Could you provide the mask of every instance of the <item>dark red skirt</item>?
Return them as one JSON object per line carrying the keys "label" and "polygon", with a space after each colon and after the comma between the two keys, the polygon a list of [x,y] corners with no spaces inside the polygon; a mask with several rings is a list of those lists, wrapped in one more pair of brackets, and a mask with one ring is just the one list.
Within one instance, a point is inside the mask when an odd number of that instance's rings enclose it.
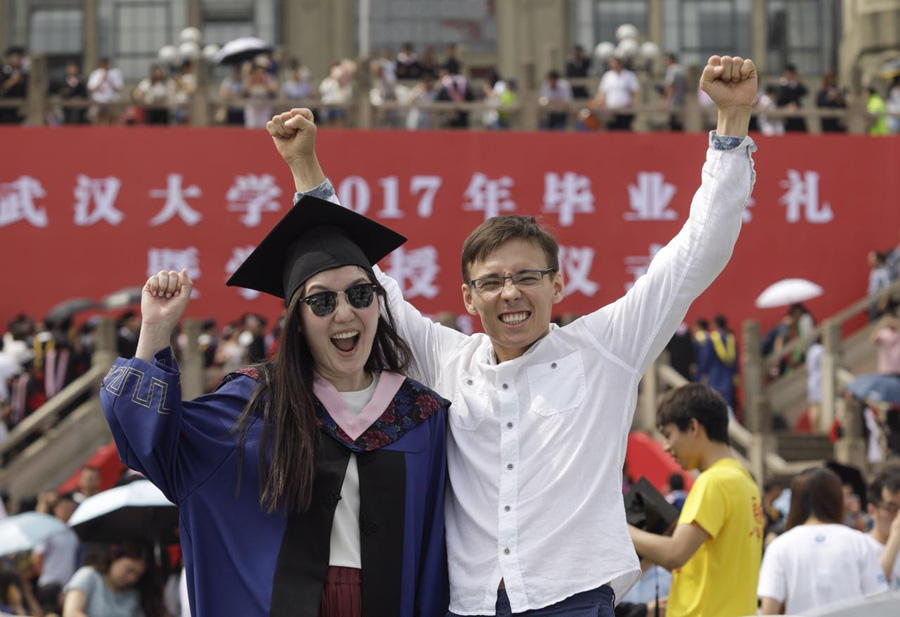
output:
{"label": "dark red skirt", "polygon": [[361,570],[353,568],[330,566],[328,570],[319,613],[319,617],[361,617]]}

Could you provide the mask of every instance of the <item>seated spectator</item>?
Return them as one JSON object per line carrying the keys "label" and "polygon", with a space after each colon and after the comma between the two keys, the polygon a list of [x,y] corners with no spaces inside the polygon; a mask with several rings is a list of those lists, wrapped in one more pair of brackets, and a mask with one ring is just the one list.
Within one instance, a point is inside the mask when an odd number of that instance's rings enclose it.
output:
{"label": "seated spectator", "polygon": [[874,85],[869,85],[867,89],[868,95],[866,106],[866,111],[873,116],[869,118],[870,125],[868,131],[869,135],[878,136],[887,135],[889,132],[887,119],[885,115],[887,108],[886,103],[877,89]]}
{"label": "seated spectator", "polygon": [[232,74],[222,80],[219,90],[219,95],[223,105],[217,114],[217,121],[228,125],[237,126],[244,126],[244,110],[242,106],[233,105],[233,102],[243,99],[243,85],[244,79],[242,65],[235,64],[232,70]]}
{"label": "seated spectator", "polygon": [[[372,87],[369,94],[370,105],[377,108],[385,104],[397,101],[397,88],[396,77],[386,70],[385,63],[377,60],[371,63],[372,79]],[[389,127],[396,126],[399,122],[398,109],[378,109],[378,125]]]}
{"label": "seated spectator", "polygon": [[786,525],[787,531],[772,542],[765,553],[759,575],[758,594],[761,600],[761,614],[803,614],[813,609],[835,603],[859,599],[887,591],[887,585],[878,561],[871,551],[866,535],[842,524],[844,504],[841,479],[832,471],[821,466],[804,471],[793,480],[791,506]]}
{"label": "seated spectator", "polygon": [[869,311],[870,321],[875,321],[893,308],[892,304],[892,300],[889,295],[879,298],[875,297],[883,290],[890,286],[892,282],[891,272],[886,262],[886,255],[878,251],[870,251],[868,258],[870,268],[868,290],[868,296],[873,299]]}
{"label": "seated spectator", "polygon": [[190,111],[190,104],[193,98],[197,88],[197,81],[193,63],[189,60],[185,60],[181,65],[178,72],[174,75],[175,89],[173,100],[177,106],[175,110],[175,122],[178,124],[185,124],[189,121]]}
{"label": "seated spectator", "polygon": [[145,123],[149,125],[168,125],[170,116],[169,105],[174,102],[175,90],[175,82],[167,76],[162,65],[152,64],[150,71],[150,75],[139,82],[133,93],[134,100],[145,107],[144,112]]}
{"label": "seated spectator", "polygon": [[[24,62],[24,48],[15,46],[7,49],[6,54],[6,61],[0,70],[0,98],[11,99],[23,99],[27,96],[28,72]],[[0,108],[0,124],[20,124],[24,119],[16,107]]]}
{"label": "seated spectator", "polygon": [[683,122],[680,113],[684,106],[686,87],[686,75],[684,69],[674,53],[667,53],[664,58],[666,69],[663,96],[666,107],[671,110],[669,125],[671,131],[683,131]]}
{"label": "seated spectator", "polygon": [[569,108],[573,99],[572,87],[565,79],[561,79],[557,71],[553,70],[548,73],[547,78],[541,88],[539,103],[549,109],[546,128],[550,130],[564,130],[567,125]]}
{"label": "seated spectator", "polygon": [[51,93],[57,95],[63,100],[62,109],[62,121],[66,124],[83,124],[87,122],[87,107],[71,107],[66,105],[66,101],[74,100],[87,99],[87,81],[84,75],[79,71],[79,65],[75,62],[68,62],[65,68],[65,73],[61,81],[54,85]]}
{"label": "seated spectator", "polygon": [[63,617],[101,616],[106,617],[161,617],[165,614],[162,605],[162,587],[158,580],[152,550],[145,546],[127,543],[111,547],[96,565],[87,565],[77,570],[66,586]]}
{"label": "seated spectator", "polygon": [[[823,77],[823,84],[816,97],[816,104],[819,109],[845,109],[847,106],[844,94],[838,87],[837,83],[837,79],[833,71],[826,71]],[[821,118],[821,128],[823,132],[844,132],[845,130],[842,119],[838,117]]]}
{"label": "seated spectator", "polygon": [[[809,92],[800,79],[796,66],[792,64],[787,64],[778,83],[776,98],[776,107],[779,109],[798,110],[802,108],[802,99]],[[785,132],[807,132],[806,120],[801,116],[792,116],[785,119]]]}
{"label": "seated spectator", "polygon": [[248,361],[247,349],[239,342],[240,331],[239,324],[232,323],[227,325],[223,328],[222,339],[217,348],[215,355],[215,361],[217,365],[221,366],[224,374],[228,374],[246,366],[249,362]]}
{"label": "seated spectator", "polygon": [[893,134],[900,133],[900,74],[893,78],[888,94],[888,99],[886,103],[886,109],[888,113],[895,114],[887,118],[889,132]]}
{"label": "seated spectator", "polygon": [[383,78],[389,82],[395,84],[397,80],[397,64],[394,58],[393,51],[389,48],[385,48],[382,53],[382,57],[378,61],[382,70]]}
{"label": "seated spectator", "polygon": [[758,112],[758,123],[760,130],[763,134],[768,136],[775,135],[783,135],[785,131],[785,121],[779,118],[769,118],[764,112],[777,109],[776,99],[778,90],[776,86],[770,84],[766,86],[764,92],[757,100],[755,107]]}
{"label": "seated spectator", "polygon": [[103,124],[110,125],[116,122],[116,109],[115,104],[120,100],[120,93],[124,85],[123,75],[119,69],[111,67],[109,58],[103,57],[100,61],[99,67],[90,73],[87,87],[94,105],[90,109],[89,113],[93,120],[94,124]]}
{"label": "seated spectator", "polygon": [[397,58],[396,75],[398,79],[421,79],[423,75],[423,69],[419,62],[412,43],[407,42],[403,44],[401,52],[397,54]]}
{"label": "seated spectator", "polygon": [[462,74],[463,63],[458,54],[458,46],[455,44],[450,44],[445,47],[445,56],[440,68],[447,72],[448,75],[455,76]]}
{"label": "seated spectator", "polygon": [[[585,54],[584,48],[580,45],[575,45],[571,55],[567,58],[566,63],[565,76],[568,78],[584,78],[588,76],[591,66],[591,58]],[[574,99],[585,99],[589,98],[589,93],[587,87],[583,85],[572,86],[572,94]]]}
{"label": "seated spectator", "polygon": [[[462,69],[461,63],[452,56],[450,61],[445,64],[445,69],[440,81],[440,89],[437,100],[453,102],[460,104],[473,101],[474,96],[465,77],[458,73],[451,73],[446,67],[454,67],[458,70]],[[447,128],[467,128],[469,124],[469,112],[463,109],[449,113],[446,123]]]}
{"label": "seated spectator", "polygon": [[319,91],[321,102],[325,105],[333,105],[337,107],[326,107],[322,113],[323,121],[340,126],[345,124],[347,116],[347,111],[343,106],[351,103],[353,94],[352,85],[353,70],[356,66],[352,63],[337,62],[332,65],[328,76],[319,84]]}
{"label": "seated spectator", "polygon": [[309,98],[312,94],[312,84],[309,70],[296,59],[292,59],[289,63],[289,69],[283,82],[281,88],[281,97],[294,101],[300,101]]}
{"label": "seated spectator", "polygon": [[595,104],[604,109],[614,110],[618,112],[608,120],[606,126],[607,130],[631,130],[634,114],[625,112],[635,104],[640,88],[636,75],[630,70],[626,68],[622,60],[617,57],[611,57],[608,62],[609,69],[604,73],[599,85],[597,95],[594,100]]}
{"label": "seated spectator", "polygon": [[407,102],[412,107],[407,115],[406,128],[410,130],[425,129],[430,129],[434,128],[433,114],[430,109],[424,109],[419,106],[431,104],[437,99],[438,93],[435,86],[435,80],[431,74],[425,73],[418,84],[411,89],[408,95]]}
{"label": "seated spectator", "polygon": [[440,67],[437,58],[437,53],[434,46],[428,46],[419,61],[423,77],[426,75],[430,75],[433,79],[437,79]]}
{"label": "seated spectator", "polygon": [[268,65],[258,58],[254,63],[249,75],[244,80],[242,95],[247,102],[244,108],[244,126],[249,129],[258,128],[263,128],[274,113],[270,101],[275,98],[277,91],[277,84],[268,71]]}

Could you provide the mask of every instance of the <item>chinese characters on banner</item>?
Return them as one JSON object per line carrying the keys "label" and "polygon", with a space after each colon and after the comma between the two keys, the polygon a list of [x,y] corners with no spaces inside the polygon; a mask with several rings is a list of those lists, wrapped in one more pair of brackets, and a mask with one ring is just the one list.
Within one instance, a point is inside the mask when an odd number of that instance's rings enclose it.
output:
{"label": "chinese characters on banner", "polygon": [[[399,281],[407,298],[425,313],[463,312],[459,252],[468,233],[491,216],[512,215],[536,216],[558,239],[566,293],[556,312],[586,313],[616,300],[650,268],[655,254],[679,231],[689,215],[692,197],[699,185],[706,148],[703,135],[581,135],[322,131],[318,141],[321,160],[343,205],[386,224],[409,238],[408,243],[381,262],[381,267]],[[138,285],[159,269],[187,269],[197,286],[189,314],[226,320],[251,310],[275,316],[284,305],[260,293],[225,287],[224,282],[291,205],[294,191],[290,174],[264,134],[226,129],[100,132],[59,129],[5,129],[4,140],[15,154],[0,172],[0,242],[5,263],[29,263],[10,272],[12,289],[28,290],[2,302],[0,320],[25,311],[39,318],[50,306],[73,296],[101,297],[123,287]],[[726,313],[734,324],[749,316],[774,323],[780,314],[754,312],[753,299],[770,284],[785,277],[809,278],[827,289],[816,314],[831,313],[865,294],[866,253],[873,248],[889,249],[896,245],[900,214],[894,206],[899,179],[889,167],[888,144],[854,137],[822,141],[812,136],[781,140],[759,138],[758,178],[751,202],[743,214],[744,227],[730,265],[695,305],[696,314]],[[841,260],[834,259],[832,248],[841,246]],[[103,274],[77,278],[89,269]],[[867,233],[845,233],[856,225]]]}

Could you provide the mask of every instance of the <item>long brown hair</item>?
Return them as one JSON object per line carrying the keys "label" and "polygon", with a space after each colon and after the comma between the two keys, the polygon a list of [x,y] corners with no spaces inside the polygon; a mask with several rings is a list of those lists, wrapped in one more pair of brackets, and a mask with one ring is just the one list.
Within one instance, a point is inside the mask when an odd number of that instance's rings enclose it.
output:
{"label": "long brown hair", "polygon": [[[303,295],[297,291],[288,305],[275,359],[259,365],[259,383],[232,431],[239,434],[237,487],[240,492],[243,457],[249,429],[254,420],[261,415],[263,423],[258,448],[259,463],[260,507],[268,513],[293,509],[306,510],[310,504],[314,474],[314,463],[316,444],[316,426],[315,397],[313,392],[314,358],[300,329],[299,300]],[[365,366],[366,372],[385,371],[403,373],[413,358],[411,349],[398,333],[383,290],[379,285],[378,292],[381,309],[372,348]],[[271,448],[271,463],[266,455]]]}
{"label": "long brown hair", "polygon": [[841,480],[836,473],[826,467],[815,467],[806,470],[794,478],[791,484],[791,504],[786,523],[786,530],[804,524],[812,515],[821,522],[839,524],[843,522],[844,497]]}

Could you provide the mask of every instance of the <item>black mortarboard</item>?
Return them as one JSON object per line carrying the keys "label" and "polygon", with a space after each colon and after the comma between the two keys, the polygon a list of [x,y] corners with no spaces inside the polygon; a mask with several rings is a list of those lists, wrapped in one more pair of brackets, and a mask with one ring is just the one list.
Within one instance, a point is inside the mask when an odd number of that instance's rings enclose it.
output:
{"label": "black mortarboard", "polygon": [[296,290],[310,277],[325,270],[350,265],[357,265],[370,272],[378,261],[406,242],[406,238],[378,223],[339,205],[305,195],[275,226],[228,280],[227,285],[257,290],[284,299],[287,306]]}
{"label": "black mortarboard", "polygon": [[662,534],[666,532],[679,515],[677,508],[668,502],[660,492],[656,490],[648,480],[643,476],[633,485],[625,496],[624,501],[627,522],[636,527],[655,534]]}

